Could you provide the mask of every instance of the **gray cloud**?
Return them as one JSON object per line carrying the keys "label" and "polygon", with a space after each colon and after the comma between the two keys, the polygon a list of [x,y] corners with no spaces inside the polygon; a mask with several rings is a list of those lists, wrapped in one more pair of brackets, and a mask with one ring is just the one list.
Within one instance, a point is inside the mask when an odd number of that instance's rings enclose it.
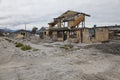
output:
{"label": "gray cloud", "polygon": [[120,4],[120,0],[106,0],[102,1],[98,0],[74,0],[76,1],[70,0],[4,0],[0,1],[0,27],[7,27],[12,28],[14,27],[15,29],[19,28],[24,28],[20,25],[29,24],[30,28],[32,28],[32,26],[37,25],[38,27],[47,26],[47,23],[52,21],[53,18],[58,16],[64,12],[64,11],[71,10],[88,13],[89,15],[90,13],[91,17],[86,19],[87,23],[86,22],[86,26],[93,26],[95,24],[100,25],[104,25],[119,24],[120,20],[119,15],[120,17],[120,9],[119,11]]}

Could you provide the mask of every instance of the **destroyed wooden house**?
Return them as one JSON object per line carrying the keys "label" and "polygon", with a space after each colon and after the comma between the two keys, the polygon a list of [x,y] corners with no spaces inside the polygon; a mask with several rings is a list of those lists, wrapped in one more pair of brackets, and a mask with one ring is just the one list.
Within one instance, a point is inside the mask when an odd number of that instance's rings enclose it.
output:
{"label": "destroyed wooden house", "polygon": [[30,38],[31,35],[32,37],[32,32],[31,31],[20,29],[22,30],[17,30],[10,34],[10,37],[17,39],[19,39]]}
{"label": "destroyed wooden house", "polygon": [[105,26],[109,28],[109,32],[110,40],[120,40],[120,25],[117,25],[113,26]]}
{"label": "destroyed wooden house", "polygon": [[54,41],[63,41],[67,40],[71,42],[79,42],[84,43],[97,42],[108,41],[109,39],[109,32],[108,28],[101,28],[103,27],[97,28],[86,28],[85,25],[85,17],[90,17],[90,15],[83,13],[72,11],[68,10],[68,11],[64,13],[60,16],[56,18],[54,18],[54,21],[50,23],[47,24],[49,24],[49,28],[46,32],[46,36],[48,36]]}
{"label": "destroyed wooden house", "polygon": [[11,32],[4,29],[0,29],[0,36],[4,37],[8,37],[10,33]]}
{"label": "destroyed wooden house", "polygon": [[120,40],[120,25],[114,25],[112,26],[100,26],[103,28],[108,28],[109,32],[109,39],[112,40]]}
{"label": "destroyed wooden house", "polygon": [[1,28],[0,31],[0,36],[4,36],[4,32]]}

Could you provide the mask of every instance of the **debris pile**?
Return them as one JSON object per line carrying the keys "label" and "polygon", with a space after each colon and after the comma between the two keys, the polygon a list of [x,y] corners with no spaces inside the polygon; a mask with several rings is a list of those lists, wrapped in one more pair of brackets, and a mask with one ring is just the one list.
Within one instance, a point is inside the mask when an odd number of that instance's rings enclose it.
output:
{"label": "debris pile", "polygon": [[85,47],[88,48],[94,48],[100,50],[105,53],[109,53],[117,55],[120,55],[120,44],[118,43],[119,44],[115,43],[105,43],[107,44],[103,44],[89,45]]}

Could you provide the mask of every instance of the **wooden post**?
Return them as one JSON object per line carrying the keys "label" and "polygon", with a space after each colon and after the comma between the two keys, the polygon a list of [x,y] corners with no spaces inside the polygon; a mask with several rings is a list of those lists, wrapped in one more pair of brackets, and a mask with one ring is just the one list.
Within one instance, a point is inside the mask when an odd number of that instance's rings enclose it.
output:
{"label": "wooden post", "polygon": [[26,27],[26,23],[25,25],[25,40],[27,36]]}
{"label": "wooden post", "polygon": [[85,15],[84,17],[84,29],[85,27]]}
{"label": "wooden post", "polygon": [[84,26],[84,21],[82,21],[82,29]]}

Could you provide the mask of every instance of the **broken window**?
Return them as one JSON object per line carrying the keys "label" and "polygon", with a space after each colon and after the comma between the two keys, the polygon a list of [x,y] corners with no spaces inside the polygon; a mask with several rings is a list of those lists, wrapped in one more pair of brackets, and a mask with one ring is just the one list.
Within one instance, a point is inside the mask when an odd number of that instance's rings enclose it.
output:
{"label": "broken window", "polygon": [[91,38],[95,37],[95,30],[93,29],[89,29],[89,33],[90,37]]}
{"label": "broken window", "polygon": [[69,37],[72,38],[77,38],[77,34],[76,31],[70,31],[70,33]]}
{"label": "broken window", "polygon": [[63,32],[59,31],[58,30],[57,35],[58,38],[62,38]]}
{"label": "broken window", "polygon": [[46,32],[42,32],[44,33],[45,36],[46,34]]}
{"label": "broken window", "polygon": [[25,33],[23,32],[21,32],[21,35],[25,36]]}

